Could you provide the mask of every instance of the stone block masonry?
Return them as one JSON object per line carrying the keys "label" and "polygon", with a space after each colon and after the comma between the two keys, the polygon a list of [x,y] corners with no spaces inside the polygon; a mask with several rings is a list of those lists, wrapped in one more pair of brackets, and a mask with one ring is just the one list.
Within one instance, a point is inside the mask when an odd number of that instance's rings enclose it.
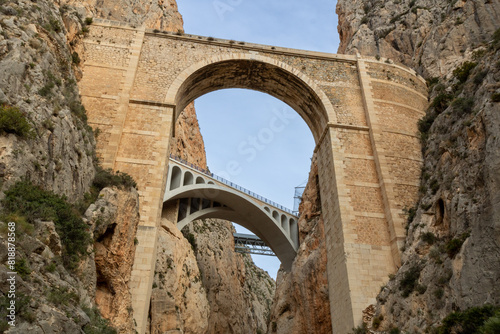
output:
{"label": "stone block masonry", "polygon": [[321,198],[325,222],[331,314],[334,333],[347,333],[361,322],[362,310],[374,302],[380,288],[400,264],[400,248],[404,235],[404,209],[409,207],[417,195],[422,161],[416,123],[423,116],[427,105],[425,81],[409,69],[374,59],[297,50],[189,35],[180,35],[130,27],[117,22],[96,20],[84,42],[86,57],[83,79],[79,83],[82,96],[92,127],[102,130],[98,140],[98,152],[104,166],[131,174],[137,182],[140,196],[141,219],[131,285],[135,321],[139,333],[145,333],[155,263],[157,232],[159,227],[168,165],[168,148],[175,120],[187,104],[202,95],[222,88],[247,88],[267,93],[289,104],[307,123],[316,141]]}

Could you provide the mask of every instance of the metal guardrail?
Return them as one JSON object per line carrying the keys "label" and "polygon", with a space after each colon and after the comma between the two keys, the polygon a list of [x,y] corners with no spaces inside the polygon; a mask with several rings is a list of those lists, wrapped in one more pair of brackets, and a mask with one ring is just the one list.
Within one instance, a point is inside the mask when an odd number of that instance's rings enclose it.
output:
{"label": "metal guardrail", "polygon": [[290,214],[295,215],[293,211],[277,203],[255,193],[228,180],[225,179],[213,173],[208,170],[201,168],[177,156],[170,154],[170,159],[176,161],[189,168],[193,169],[210,177],[230,187],[240,191],[250,196],[268,204],[277,208]]}

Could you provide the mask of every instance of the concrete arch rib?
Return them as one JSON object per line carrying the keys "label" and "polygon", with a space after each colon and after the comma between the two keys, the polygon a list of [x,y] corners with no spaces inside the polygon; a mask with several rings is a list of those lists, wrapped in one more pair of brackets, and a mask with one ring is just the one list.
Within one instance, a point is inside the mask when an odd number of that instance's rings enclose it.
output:
{"label": "concrete arch rib", "polygon": [[164,102],[176,106],[176,118],[186,105],[195,99],[212,91],[229,88],[246,88],[266,93],[283,101],[296,111],[305,120],[317,143],[326,125],[330,122],[336,123],[336,114],[332,105],[325,92],[303,73],[297,69],[276,59],[263,56],[244,53],[236,53],[232,54],[215,56],[191,65],[178,75],[168,90]]}
{"label": "concrete arch rib", "polygon": [[229,212],[233,210],[227,207],[213,207],[211,208],[203,209],[191,214],[190,214],[181,220],[177,222],[177,227],[181,230],[187,225],[191,222],[198,219],[210,218],[227,219],[223,218],[232,214]]}
{"label": "concrete arch rib", "polygon": [[185,198],[202,198],[224,204],[226,208],[208,208],[186,216],[181,221],[184,225],[189,217],[189,222],[195,219],[206,218],[218,218],[236,222],[254,233],[262,239],[265,243],[271,247],[280,260],[286,270],[290,269],[298,247],[298,240],[291,240],[289,233],[284,233],[280,225],[272,216],[257,203],[253,201],[250,197],[244,197],[236,190],[215,185],[201,184],[195,184],[170,191],[163,202]]}

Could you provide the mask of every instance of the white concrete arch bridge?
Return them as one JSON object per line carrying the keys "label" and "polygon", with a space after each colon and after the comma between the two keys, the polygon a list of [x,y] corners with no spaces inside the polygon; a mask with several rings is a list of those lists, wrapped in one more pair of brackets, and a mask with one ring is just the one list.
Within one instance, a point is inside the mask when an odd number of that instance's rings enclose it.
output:
{"label": "white concrete arch bridge", "polygon": [[285,270],[289,270],[295,257],[299,245],[298,234],[298,217],[293,214],[291,210],[233,183],[210,172],[193,165],[174,156],[170,156],[166,187],[164,198],[164,207],[174,207],[178,208],[171,220],[175,221],[180,230],[195,219],[216,218],[225,219],[237,223],[253,232],[272,249],[281,262]]}

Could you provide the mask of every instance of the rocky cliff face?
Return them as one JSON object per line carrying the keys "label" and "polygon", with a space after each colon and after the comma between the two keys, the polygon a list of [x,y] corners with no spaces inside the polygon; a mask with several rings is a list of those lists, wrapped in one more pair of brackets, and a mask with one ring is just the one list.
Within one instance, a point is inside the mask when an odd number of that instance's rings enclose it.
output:
{"label": "rocky cliff face", "polygon": [[194,222],[183,229],[183,233],[190,241],[195,252],[201,276],[200,277],[206,292],[210,305],[207,333],[263,333],[267,330],[267,326],[272,297],[275,289],[275,283],[266,272],[255,266],[250,256],[239,254],[234,252],[233,226],[227,221],[211,219],[207,219]]}
{"label": "rocky cliff face", "polygon": [[422,139],[424,158],[420,198],[415,207],[408,210],[408,234],[402,260],[402,266],[380,293],[376,307],[369,309],[368,325],[378,330],[396,327],[409,332],[422,332],[439,326],[443,318],[453,311],[463,311],[473,306],[500,305],[500,295],[496,285],[500,278],[500,264],[498,254],[500,247],[500,209],[499,174],[500,161],[499,140],[500,119],[499,92],[500,4],[496,1],[404,1],[372,2],[339,0],[337,7],[341,40],[340,52],[380,55],[414,68],[428,79],[431,104],[427,114],[419,124]]}
{"label": "rocky cliff face", "polygon": [[194,106],[194,102],[191,102],[184,110],[177,119],[175,126],[175,137],[171,138],[170,147],[170,154],[171,154],[202,168],[206,168],[207,166],[205,150],[203,138],[201,134]]}
{"label": "rocky cliff face", "polygon": [[451,70],[462,62],[473,50],[482,45],[489,42],[493,33],[498,27],[499,8],[497,1],[466,1],[462,0],[452,1],[408,0],[374,1],[347,1],[339,0],[337,6],[337,12],[339,19],[338,29],[341,42],[338,52],[353,54],[358,53],[365,55],[386,57],[415,69],[425,77],[448,76]]}
{"label": "rocky cliff face", "polygon": [[94,175],[93,157],[94,147],[94,137],[92,131],[86,124],[84,110],[80,103],[76,81],[72,68],[76,60],[72,61],[59,8],[50,1],[41,1],[34,7],[31,1],[2,1],[0,21],[0,103],[5,105],[2,109],[13,107],[21,113],[10,122],[22,122],[23,118],[31,129],[30,134],[20,135],[6,129],[8,120],[3,120],[0,142],[0,164],[1,190],[5,191],[22,177],[74,200],[82,198],[88,190]]}
{"label": "rocky cliff face", "polygon": [[[16,195],[31,204],[22,209],[19,203],[13,213],[2,212],[0,242],[2,264],[7,260],[7,221],[16,222],[16,273],[16,326],[9,329],[8,333],[60,333],[105,332],[111,330],[94,306],[96,302],[120,332],[128,333],[133,326],[130,314],[130,296],[128,285],[135,247],[134,240],[138,217],[138,197],[135,191],[106,188],[87,212],[87,218],[82,221],[76,215],[77,209],[84,210],[93,196],[86,193],[90,190],[95,174],[94,134],[86,122],[85,110],[81,104],[76,81],[79,76],[78,66],[82,58],[70,48],[77,45],[85,28],[84,16],[72,7],[49,1],[28,2],[24,1],[2,1],[0,21],[0,123],[1,197],[21,179],[39,186],[48,192],[35,189]],[[7,331],[4,314],[8,299],[7,268],[1,266],[2,283],[1,292],[2,314],[0,331]],[[72,252],[71,247],[89,238],[88,256]],[[43,220],[36,217],[47,217],[54,221]],[[81,230],[72,230],[76,223]],[[100,178],[111,176],[102,172]],[[65,198],[75,205],[65,203]]]}
{"label": "rocky cliff face", "polygon": [[61,5],[67,5],[73,8],[86,17],[95,17],[124,22],[137,26],[144,25],[149,28],[170,31],[179,31],[183,32],[183,22],[175,0],[156,0],[152,1],[136,0],[62,0]]}
{"label": "rocky cliff face", "polygon": [[204,287],[202,283],[200,270],[192,247],[175,225],[164,218],[158,241],[157,266],[156,264],[151,303],[149,333],[163,333],[177,330],[181,332],[194,334],[207,332],[210,307]]}
{"label": "rocky cliff face", "polygon": [[105,188],[100,192],[98,200],[87,209],[85,216],[92,225],[94,243],[93,248],[93,253],[86,263],[80,267],[87,284],[87,290],[95,298],[95,302],[104,318],[109,319],[113,327],[121,333],[129,333],[134,326],[131,314],[131,296],[128,286],[132,268],[136,245],[135,237],[139,220],[139,198],[136,190],[127,191],[115,188]]}

